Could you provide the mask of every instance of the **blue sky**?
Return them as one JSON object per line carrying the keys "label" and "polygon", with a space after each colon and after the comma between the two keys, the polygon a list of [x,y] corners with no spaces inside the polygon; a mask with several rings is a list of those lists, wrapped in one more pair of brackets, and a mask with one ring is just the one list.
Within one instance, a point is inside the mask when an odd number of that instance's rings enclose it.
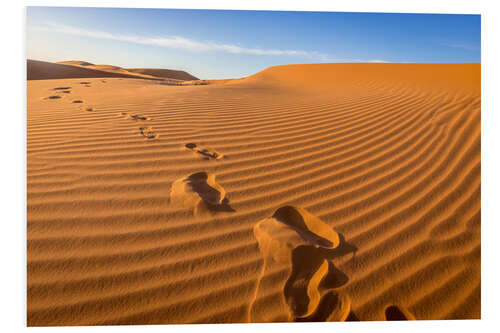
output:
{"label": "blue sky", "polygon": [[409,62],[430,63],[457,62],[481,62],[481,24],[479,15],[306,12],[197,10],[54,7],[27,7],[27,58],[48,61],[83,60],[98,64],[107,64],[130,67],[168,68],[185,70],[202,79],[217,78],[235,78],[250,75],[271,66],[284,64],[330,62]]}

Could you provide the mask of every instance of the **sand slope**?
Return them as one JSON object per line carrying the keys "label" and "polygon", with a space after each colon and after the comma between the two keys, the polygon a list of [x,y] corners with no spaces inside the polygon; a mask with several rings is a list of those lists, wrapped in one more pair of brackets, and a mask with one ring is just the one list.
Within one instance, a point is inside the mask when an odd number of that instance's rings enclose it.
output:
{"label": "sand slope", "polygon": [[199,80],[196,77],[184,71],[176,70],[165,69],[147,68],[127,68],[127,72],[137,73],[154,76],[154,77],[158,77],[174,79],[186,81],[189,80]]}
{"label": "sand slope", "polygon": [[139,76],[134,74],[104,71],[98,68],[92,68],[92,65],[80,65],[82,66],[64,64],[54,63],[27,59],[27,80],[43,80],[50,79],[73,78],[95,78],[110,77],[133,78],[138,78]]}
{"label": "sand slope", "polygon": [[27,145],[28,319],[29,326],[233,322],[480,318],[480,188],[480,108],[480,64],[320,64],[276,66],[247,78],[215,85],[167,86],[155,81],[132,78],[108,78],[40,80],[28,81]]}
{"label": "sand slope", "polygon": [[199,80],[196,77],[184,71],[176,70],[165,69],[155,68],[123,68],[118,66],[108,65],[97,65],[90,63],[82,61],[64,61],[56,63],[58,64],[63,64],[94,69],[104,71],[115,73],[119,73],[131,75],[138,77],[151,78],[160,78],[176,80],[182,81]]}

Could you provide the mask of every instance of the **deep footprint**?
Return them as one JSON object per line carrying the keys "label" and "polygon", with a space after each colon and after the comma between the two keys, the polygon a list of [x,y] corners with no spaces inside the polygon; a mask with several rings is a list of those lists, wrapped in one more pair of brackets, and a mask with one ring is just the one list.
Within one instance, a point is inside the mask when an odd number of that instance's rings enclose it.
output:
{"label": "deep footprint", "polygon": [[[343,246],[341,236],[325,223],[302,208],[290,206],[285,206],[278,209],[272,216],[257,223],[253,230],[259,246],[264,262],[255,293],[255,297],[251,304],[248,316],[250,322],[263,322],[273,320],[269,317],[267,308],[271,305],[282,312],[288,313],[287,321],[314,321],[319,318],[330,321],[343,321],[348,317],[350,310],[350,300],[346,295],[340,296],[331,289],[340,287],[348,281],[347,276],[336,268],[329,259],[336,253],[340,255],[339,249]],[[281,285],[282,293],[274,295],[272,300],[261,301],[269,286],[265,284],[276,270],[289,272],[271,285],[273,289]]]}
{"label": "deep footprint", "polygon": [[158,134],[155,133],[151,127],[140,127],[139,129],[142,136],[143,136],[149,139],[154,139],[158,137]]}
{"label": "deep footprint", "polygon": [[415,318],[407,309],[393,305],[389,305],[385,310],[385,317],[387,321],[398,321],[415,320]]}
{"label": "deep footprint", "polygon": [[52,96],[50,96],[45,99],[60,99],[61,97],[62,96],[54,95]]}
{"label": "deep footprint", "polygon": [[81,100],[75,100],[71,103],[83,103],[83,101]]}
{"label": "deep footprint", "polygon": [[351,313],[351,302],[350,297],[343,293],[340,293],[330,290],[323,295],[319,303],[315,312],[307,317],[300,318],[296,318],[296,321],[301,322],[323,322],[346,321]]}
{"label": "deep footprint", "polygon": [[149,120],[151,119],[149,117],[133,114],[134,115],[130,115],[130,118],[137,121],[138,120],[144,121]]}
{"label": "deep footprint", "polygon": [[219,153],[213,149],[198,147],[197,144],[193,143],[189,143],[185,145],[185,149],[186,148],[194,152],[200,156],[204,159],[211,159],[218,160],[224,157],[224,155]]}
{"label": "deep footprint", "polygon": [[215,175],[205,172],[198,172],[175,181],[172,185],[170,193],[170,203],[175,206],[189,208],[193,209],[195,214],[201,211],[234,211],[229,205],[226,196],[226,192],[223,187],[218,184],[215,179]]}
{"label": "deep footprint", "polygon": [[57,87],[55,88],[51,89],[53,90],[67,90],[72,88],[70,87]]}
{"label": "deep footprint", "polygon": [[137,121],[144,121],[151,120],[151,118],[147,116],[144,116],[136,114],[130,114],[125,112],[121,112],[121,115],[126,118],[129,119],[131,119]]}

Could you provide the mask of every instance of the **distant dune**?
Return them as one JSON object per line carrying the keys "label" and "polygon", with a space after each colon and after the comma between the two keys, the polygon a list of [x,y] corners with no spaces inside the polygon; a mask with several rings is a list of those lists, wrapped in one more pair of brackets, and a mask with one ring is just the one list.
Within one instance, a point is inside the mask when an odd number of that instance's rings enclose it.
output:
{"label": "distant dune", "polygon": [[79,61],[65,61],[63,62],[59,62],[59,64],[66,64],[78,66],[83,66],[99,70],[115,72],[127,74],[132,75],[137,75],[141,77],[156,78],[163,78],[183,81],[192,80],[199,80],[197,78],[184,71],[165,69],[143,68],[123,68],[118,66],[108,65],[95,65],[87,62]]}
{"label": "distant dune", "polygon": [[27,79],[32,80],[70,78],[112,77],[120,77],[150,79],[166,81],[170,83],[175,83],[180,85],[182,81],[193,80],[198,80],[197,78],[184,71],[171,70],[167,69],[150,69],[146,68],[134,69],[127,69],[111,65],[96,65],[88,62],[72,60],[55,63],[46,62],[34,60],[27,60]]}
{"label": "distant dune", "polygon": [[199,80],[196,77],[184,71],[165,69],[143,68],[127,68],[126,70],[130,72],[137,73],[154,76],[154,77],[158,77],[174,79],[186,81],[189,80]]}
{"label": "distant dune", "polygon": [[91,65],[80,66],[61,64],[27,59],[27,80],[39,80],[56,79],[79,78],[101,78],[110,77],[133,78],[141,78],[136,75],[105,71],[91,68],[87,68]]}
{"label": "distant dune", "polygon": [[[170,86],[163,81],[127,79],[120,69],[85,63],[66,65],[29,61],[27,91],[27,316],[28,326],[309,321],[479,319],[481,315],[481,64],[317,64],[276,66],[242,79],[179,81],[196,86]],[[156,70],[138,70],[137,75],[164,75]]]}
{"label": "distant dune", "polygon": [[88,62],[75,60],[71,60],[73,61],[68,61],[56,62],[59,64],[73,65],[80,66],[93,66],[94,64]]}

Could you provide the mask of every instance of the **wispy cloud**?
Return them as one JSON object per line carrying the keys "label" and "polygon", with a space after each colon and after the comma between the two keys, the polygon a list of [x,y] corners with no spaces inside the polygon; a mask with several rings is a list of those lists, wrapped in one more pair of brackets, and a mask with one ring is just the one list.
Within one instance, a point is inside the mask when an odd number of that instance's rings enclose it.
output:
{"label": "wispy cloud", "polygon": [[268,56],[294,56],[313,59],[323,59],[329,56],[315,51],[293,50],[268,49],[244,47],[237,45],[220,43],[209,41],[199,41],[179,36],[167,36],[151,37],[115,34],[102,31],[91,30],[68,25],[51,22],[48,22],[44,25],[33,27],[38,30],[63,33],[80,36],[120,41],[128,42],[138,44],[148,45],[187,50],[195,52],[220,52],[234,54],[242,54]]}
{"label": "wispy cloud", "polygon": [[480,49],[480,47],[476,45],[470,43],[464,42],[446,42],[441,44],[444,46],[446,46],[452,48],[456,48],[463,49],[471,51],[476,51]]}

